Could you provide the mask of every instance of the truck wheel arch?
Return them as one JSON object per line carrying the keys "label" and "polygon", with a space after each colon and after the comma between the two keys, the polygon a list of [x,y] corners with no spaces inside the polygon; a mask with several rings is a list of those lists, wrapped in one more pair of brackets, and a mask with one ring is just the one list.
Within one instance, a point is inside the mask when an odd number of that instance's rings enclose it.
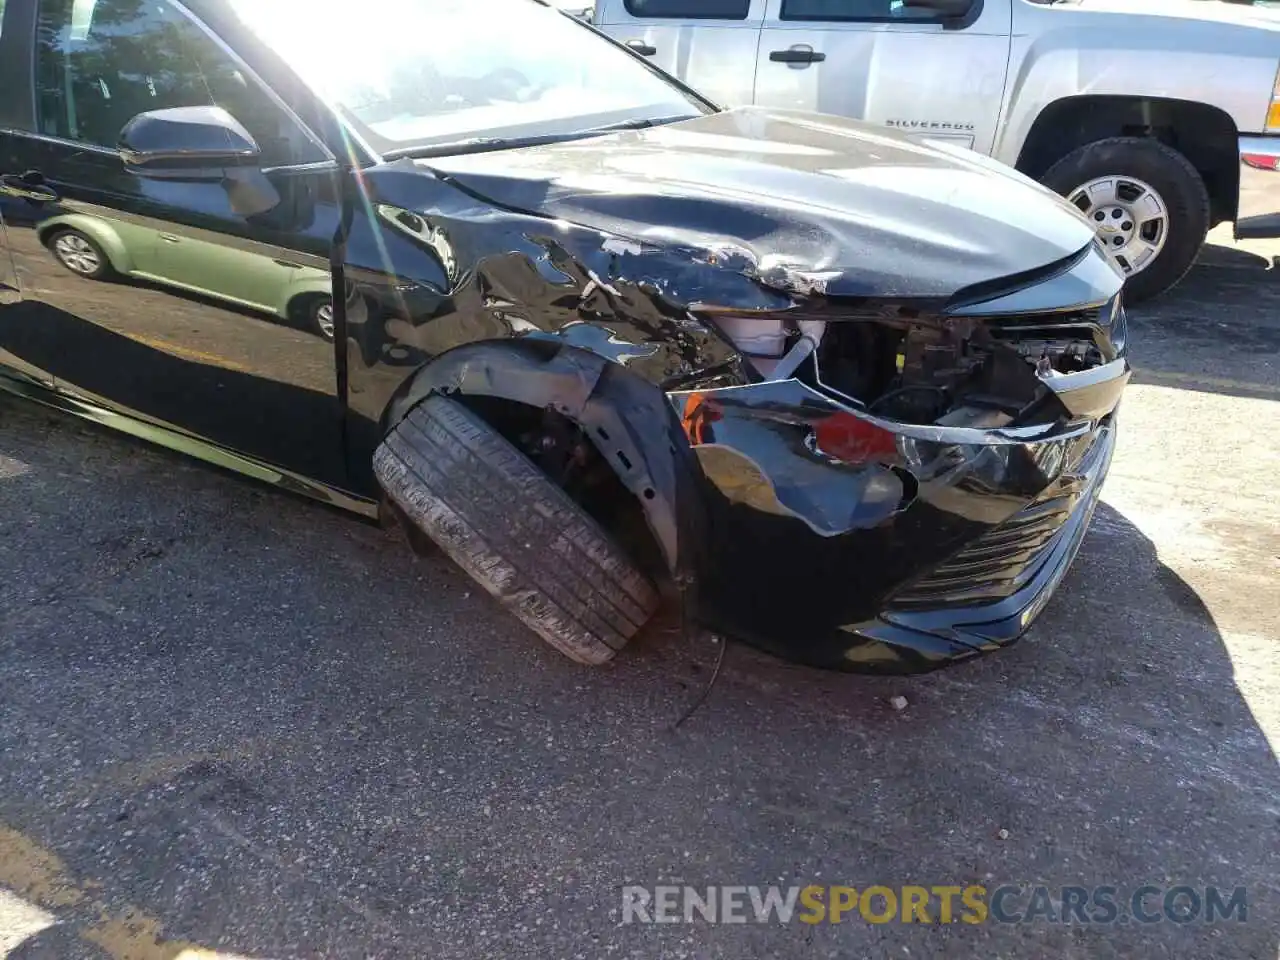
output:
{"label": "truck wheel arch", "polygon": [[1199,173],[1210,195],[1212,225],[1234,219],[1237,211],[1238,168],[1236,124],[1226,112],[1208,104],[1187,100],[1115,95],[1075,95],[1054,100],[1038,114],[1021,147],[1016,164],[1018,171],[1038,180],[1058,161],[1077,148],[1098,141],[1119,136],[1152,137],[1181,152]]}
{"label": "truck wheel arch", "polygon": [[675,414],[662,389],[617,364],[594,353],[550,339],[529,337],[518,340],[488,341],[457,347],[427,363],[405,382],[388,403],[380,427],[384,437],[416,406],[434,393],[465,401],[471,398],[496,400],[559,413],[584,431],[626,489],[636,499],[667,570],[679,586],[690,584],[697,567],[701,541],[702,513],[695,508],[695,486],[700,469]]}

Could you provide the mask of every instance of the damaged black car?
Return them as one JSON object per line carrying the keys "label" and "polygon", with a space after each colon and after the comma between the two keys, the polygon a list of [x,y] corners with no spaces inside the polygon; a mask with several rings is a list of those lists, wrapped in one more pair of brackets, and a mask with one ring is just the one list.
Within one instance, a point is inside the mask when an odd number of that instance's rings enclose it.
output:
{"label": "damaged black car", "polygon": [[526,626],[573,660],[605,663],[670,599],[704,626],[820,668],[903,673],[927,670],[1010,645],[1043,609],[1082,542],[1114,451],[1116,410],[1129,375],[1121,279],[1094,244],[1092,227],[1053,193],[979,155],[827,116],[761,109],[721,109],[590,27],[535,0],[363,0],[39,0],[0,7],[0,381],[7,390],[404,529],[415,547],[443,550]]}

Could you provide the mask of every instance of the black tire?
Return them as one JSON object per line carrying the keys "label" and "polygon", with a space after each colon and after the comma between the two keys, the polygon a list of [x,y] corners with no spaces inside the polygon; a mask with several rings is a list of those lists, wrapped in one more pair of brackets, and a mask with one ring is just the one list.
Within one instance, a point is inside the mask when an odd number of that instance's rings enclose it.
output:
{"label": "black tire", "polygon": [[[62,228],[53,231],[45,239],[46,245],[51,253],[63,268],[80,277],[93,280],[105,280],[111,278],[115,272],[107,255],[100,245],[92,238],[78,230],[70,228]],[[59,248],[59,241],[64,238],[72,238],[86,245],[97,259],[97,268],[89,271],[78,269],[65,259]]]}
{"label": "black tire", "polygon": [[1132,303],[1148,299],[1169,290],[1184,277],[1194,262],[1210,226],[1210,201],[1204,182],[1195,168],[1181,153],[1154,139],[1119,137],[1094,142],[1072,152],[1052,166],[1041,180],[1045,185],[1065,196],[1093,179],[1109,176],[1128,176],[1143,181],[1160,194],[1169,213],[1168,235],[1163,249],[1146,268],[1128,277],[1125,283],[1125,300]]}
{"label": "black tire", "polygon": [[510,443],[465,407],[444,396],[433,395],[412,409],[377,448],[373,469],[384,491],[406,515],[479,584],[547,642],[576,662],[595,665],[609,661],[657,610],[660,596],[652,583],[578,504]]}

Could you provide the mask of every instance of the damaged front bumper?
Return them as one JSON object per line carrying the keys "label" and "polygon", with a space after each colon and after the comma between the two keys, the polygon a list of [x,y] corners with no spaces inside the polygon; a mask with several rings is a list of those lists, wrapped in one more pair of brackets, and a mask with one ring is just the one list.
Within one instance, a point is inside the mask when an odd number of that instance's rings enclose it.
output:
{"label": "damaged front bumper", "polygon": [[698,573],[702,621],[792,660],[826,668],[879,673],[919,673],[1006,646],[1021,636],[1047,603],[1080,546],[1112,459],[1119,399],[1131,371],[1122,353],[1107,363],[1047,380],[1066,415],[1037,426],[990,428],[906,423],[880,418],[796,378],[668,395],[702,469],[708,537]]}
{"label": "damaged front bumper", "polygon": [[1112,416],[1090,435],[1083,457],[1060,486],[1037,499],[923,577],[893,595],[875,620],[840,628],[858,638],[844,656],[848,663],[891,666],[909,660],[911,665],[937,666],[999,649],[1016,641],[1042,611],[1070,566],[1085,535],[1111,462],[1116,439],[1116,426]]}

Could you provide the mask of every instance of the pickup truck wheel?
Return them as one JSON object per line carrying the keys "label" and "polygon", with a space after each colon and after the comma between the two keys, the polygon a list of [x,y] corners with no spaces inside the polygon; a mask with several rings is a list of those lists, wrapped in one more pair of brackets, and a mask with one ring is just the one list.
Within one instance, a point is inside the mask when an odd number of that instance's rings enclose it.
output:
{"label": "pickup truck wheel", "polygon": [[471,577],[541,638],[575,661],[596,665],[610,660],[656,611],[660,599],[656,588],[590,515],[517,449],[476,414],[446,396],[432,395],[418,405],[392,430],[374,454],[374,471],[382,488],[410,521],[435,541]]}
{"label": "pickup truck wheel", "polygon": [[1055,164],[1042,178],[1043,184],[1062,194],[1094,223],[1098,238],[1112,260],[1125,275],[1125,299],[1131,303],[1147,299],[1172,288],[1190,269],[1203,243],[1209,227],[1210,203],[1206,187],[1198,172],[1182,154],[1157,140],[1138,138],[1112,138],[1082,146]]}

